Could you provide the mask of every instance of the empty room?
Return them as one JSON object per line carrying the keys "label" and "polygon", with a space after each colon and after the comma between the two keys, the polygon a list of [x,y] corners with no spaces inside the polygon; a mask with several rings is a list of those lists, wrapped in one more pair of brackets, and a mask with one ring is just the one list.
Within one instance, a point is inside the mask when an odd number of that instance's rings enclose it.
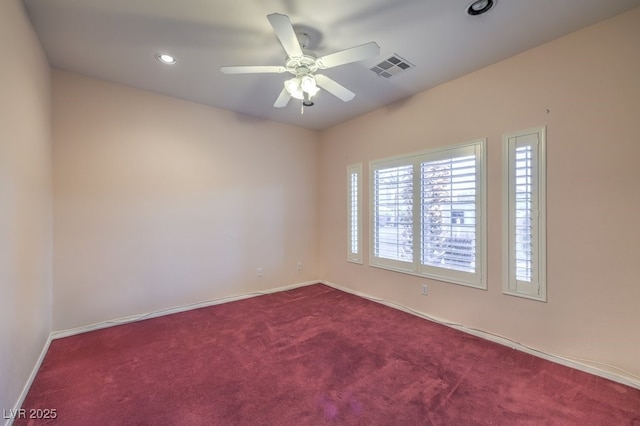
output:
{"label": "empty room", "polygon": [[174,425],[473,424],[629,425],[640,424],[640,135],[640,0],[509,1],[505,0],[359,0],[351,2],[187,0],[183,1],[7,0],[0,2],[0,278],[0,408],[4,425]]}

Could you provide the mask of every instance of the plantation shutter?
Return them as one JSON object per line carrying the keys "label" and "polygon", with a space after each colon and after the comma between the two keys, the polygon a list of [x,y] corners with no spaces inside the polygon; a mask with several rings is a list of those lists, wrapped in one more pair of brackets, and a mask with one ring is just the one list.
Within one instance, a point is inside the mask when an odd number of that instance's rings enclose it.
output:
{"label": "plantation shutter", "polygon": [[347,249],[348,253],[347,260],[356,263],[362,263],[362,239],[361,222],[362,224],[361,192],[362,182],[361,184],[362,164],[348,166],[347,170],[348,212],[348,245]]}
{"label": "plantation shutter", "polygon": [[422,256],[422,264],[430,266],[475,273],[476,221],[476,166],[475,155],[464,155],[440,160],[423,162],[421,166],[422,180],[422,241],[423,245]]}
{"label": "plantation shutter", "polygon": [[504,137],[504,149],[503,169],[506,177],[504,187],[503,200],[504,218],[504,280],[503,289],[504,293],[545,301],[546,299],[546,276],[545,181],[546,169],[544,151],[546,130],[541,128]]}
{"label": "plantation shutter", "polygon": [[409,156],[371,162],[371,265],[449,282],[481,288],[486,288],[484,261],[484,228],[482,219],[484,180],[483,164],[484,160],[484,140],[455,146],[434,149]]}
{"label": "plantation shutter", "polygon": [[373,192],[372,208],[373,232],[373,251],[372,256],[374,265],[379,264],[402,269],[408,269],[406,263],[412,264],[413,258],[413,163],[396,165],[388,164],[377,164],[374,169],[372,186]]}
{"label": "plantation shutter", "polygon": [[515,274],[516,280],[522,281],[531,282],[533,273],[532,262],[533,251],[532,248],[532,240],[534,239],[532,226],[533,210],[532,167],[532,145],[527,145],[515,147],[515,187],[514,189],[515,201],[514,209],[515,219],[513,223],[515,240],[513,246],[515,261]]}

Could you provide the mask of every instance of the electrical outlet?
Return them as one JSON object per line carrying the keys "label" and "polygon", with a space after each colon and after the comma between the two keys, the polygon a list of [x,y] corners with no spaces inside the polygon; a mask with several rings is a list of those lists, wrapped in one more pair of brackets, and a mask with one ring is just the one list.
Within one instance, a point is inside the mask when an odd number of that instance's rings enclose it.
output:
{"label": "electrical outlet", "polygon": [[422,295],[428,295],[428,285],[426,284],[422,284],[421,291]]}
{"label": "electrical outlet", "polygon": [[296,270],[298,271],[302,271],[303,267],[303,263],[299,261],[298,263],[297,261]]}
{"label": "electrical outlet", "polygon": [[264,273],[263,275],[263,269],[262,267],[258,267],[256,273],[257,273],[257,277],[263,277]]}

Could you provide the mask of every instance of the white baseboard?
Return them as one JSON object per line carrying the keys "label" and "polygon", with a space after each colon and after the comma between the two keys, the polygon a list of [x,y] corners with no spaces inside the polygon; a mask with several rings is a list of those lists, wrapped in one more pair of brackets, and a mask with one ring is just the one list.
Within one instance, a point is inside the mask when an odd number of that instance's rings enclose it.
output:
{"label": "white baseboard", "polygon": [[115,319],[64,330],[56,331],[51,333],[51,339],[58,339],[101,329],[148,319],[171,314],[178,313],[201,308],[240,300],[267,294],[275,293],[319,283],[322,280],[314,280],[312,281],[302,282],[260,291],[230,296],[183,305],[163,309],[142,314],[139,314]]}
{"label": "white baseboard", "polygon": [[535,356],[540,358],[604,378],[635,388],[640,389],[640,380],[624,375],[614,373],[565,356],[550,353],[523,345],[507,338],[477,329],[469,328],[460,324],[456,324],[450,321],[410,309],[402,305],[381,299],[372,296],[322,279],[320,282],[331,287],[384,305],[458,330]]}
{"label": "white baseboard", "polygon": [[[13,413],[17,413],[22,406],[26,397],[37,374],[42,364],[47,353],[52,340],[51,333],[47,339],[41,352],[37,360],[22,391],[19,396],[19,398],[15,405]],[[6,419],[5,426],[10,426],[14,423],[14,418],[10,418]]]}

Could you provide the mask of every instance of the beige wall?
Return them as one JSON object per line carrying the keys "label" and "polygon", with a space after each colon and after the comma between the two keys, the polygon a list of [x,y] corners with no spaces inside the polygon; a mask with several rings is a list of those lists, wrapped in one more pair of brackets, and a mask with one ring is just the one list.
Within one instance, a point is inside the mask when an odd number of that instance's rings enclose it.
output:
{"label": "beige wall", "polygon": [[19,0],[0,1],[0,49],[3,59],[0,72],[0,410],[14,408],[44,346],[51,329],[51,120],[50,73],[48,64]]}
{"label": "beige wall", "polygon": [[[62,330],[103,321],[221,297],[247,293],[317,279],[316,167],[317,157],[317,133],[154,94],[61,71],[53,71],[54,136],[54,330]],[[263,267],[264,277],[257,278],[256,267]],[[297,261],[303,262],[303,271],[296,271]]]}
{"label": "beige wall", "polygon": [[[354,290],[396,302],[426,313],[504,336],[547,352],[610,364],[640,377],[640,307],[640,220],[640,166],[640,8],[573,34],[321,133],[320,164],[320,255],[324,262],[323,278]],[[369,201],[368,161],[474,139],[488,137],[488,292],[368,267],[369,239],[365,238],[365,266],[346,263],[346,165],[362,161],[365,167],[365,207]],[[548,303],[502,295],[501,174],[501,138],[503,133],[522,130],[547,125]],[[430,284],[430,295],[421,297],[419,287],[422,282]],[[368,234],[369,218],[365,213],[364,228]],[[629,373],[613,370],[619,375],[631,377]]]}

